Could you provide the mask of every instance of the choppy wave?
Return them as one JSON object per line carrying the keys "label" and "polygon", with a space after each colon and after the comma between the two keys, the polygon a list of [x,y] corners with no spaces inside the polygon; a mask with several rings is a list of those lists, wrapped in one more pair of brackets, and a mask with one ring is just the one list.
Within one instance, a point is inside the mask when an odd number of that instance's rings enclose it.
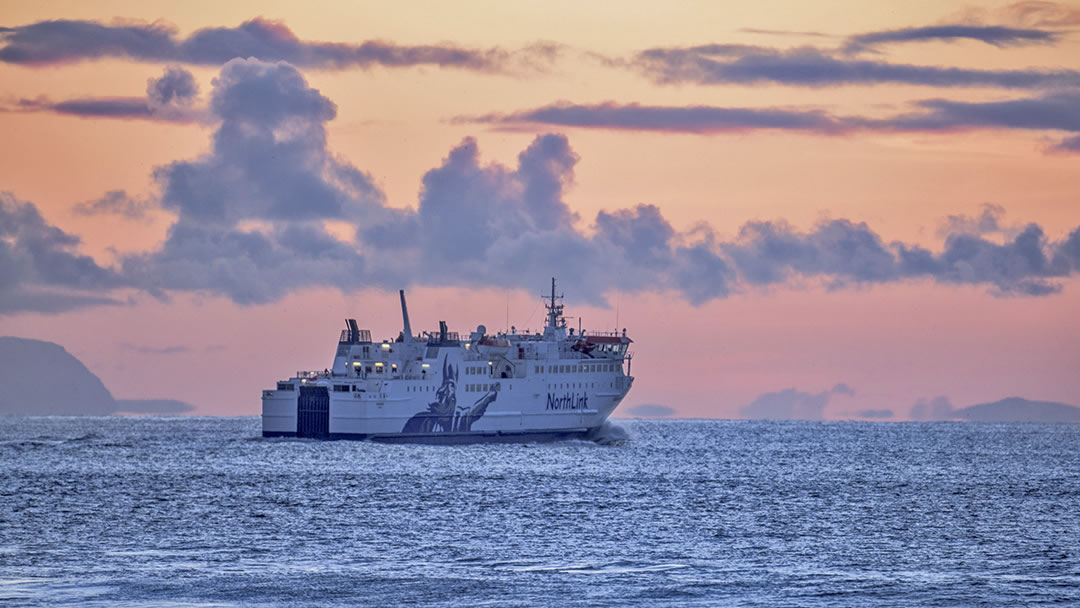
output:
{"label": "choppy wave", "polygon": [[996,606],[1080,604],[1080,555],[1075,516],[1080,510],[1080,426],[622,421],[607,426],[592,440],[540,445],[419,446],[348,442],[258,440],[257,418],[24,418],[0,420],[0,600],[3,606],[350,606],[354,605],[767,606]]}

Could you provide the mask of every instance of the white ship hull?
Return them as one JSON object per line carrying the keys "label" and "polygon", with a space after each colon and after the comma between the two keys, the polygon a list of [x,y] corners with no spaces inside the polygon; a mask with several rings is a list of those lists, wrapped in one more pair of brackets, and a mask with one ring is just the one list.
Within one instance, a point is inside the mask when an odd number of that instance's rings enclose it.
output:
{"label": "white ship hull", "polygon": [[[590,407],[577,410],[555,411],[545,409],[546,393],[533,393],[525,398],[489,407],[487,412],[466,429],[455,429],[451,422],[445,431],[440,428],[423,431],[405,432],[405,426],[415,414],[428,409],[428,403],[415,398],[374,397],[361,393],[329,393],[325,433],[319,430],[317,422],[306,431],[300,426],[299,395],[278,394],[263,398],[263,435],[267,437],[292,437],[303,436],[333,439],[367,439],[387,441],[395,440],[446,443],[507,440],[512,441],[552,438],[584,437],[601,426],[623,398],[619,393],[595,393],[588,399]],[[522,384],[512,390],[525,393],[531,390]]]}
{"label": "white ship hull", "polygon": [[439,336],[424,340],[408,337],[408,321],[402,298],[406,329],[398,340],[374,343],[352,323],[341,338],[333,368],[316,373],[303,372],[262,393],[262,436],[434,443],[458,443],[586,438],[598,430],[627,394],[634,380],[623,369],[629,338],[610,335],[584,338],[567,334],[559,316],[552,317],[559,332],[545,328],[545,334],[501,334],[495,341],[483,335],[483,326],[464,342],[442,328]]}

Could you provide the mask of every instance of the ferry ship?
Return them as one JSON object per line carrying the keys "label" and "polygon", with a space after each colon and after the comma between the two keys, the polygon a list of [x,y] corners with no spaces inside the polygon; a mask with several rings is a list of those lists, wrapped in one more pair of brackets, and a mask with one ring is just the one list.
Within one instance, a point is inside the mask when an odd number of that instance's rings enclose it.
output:
{"label": "ferry ship", "polygon": [[519,331],[515,328],[489,335],[483,324],[464,339],[440,320],[438,331],[412,335],[404,291],[399,292],[404,329],[396,339],[372,342],[370,330],[360,329],[354,319],[348,319],[339,339],[332,366],[321,371],[300,372],[262,393],[262,433],[264,437],[302,437],[326,439],[362,439],[389,442],[451,443],[543,441],[593,437],[632,387],[630,343],[625,332],[588,332],[568,327],[553,277],[550,295],[543,296],[547,313],[543,332]]}

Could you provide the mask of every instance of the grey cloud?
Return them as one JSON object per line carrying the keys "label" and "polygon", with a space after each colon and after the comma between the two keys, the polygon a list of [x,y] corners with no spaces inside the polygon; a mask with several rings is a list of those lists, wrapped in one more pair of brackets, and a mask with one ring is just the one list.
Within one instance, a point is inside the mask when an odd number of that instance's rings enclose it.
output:
{"label": "grey cloud", "polygon": [[1080,8],[1060,3],[1041,0],[1024,0],[1004,7],[1003,12],[1017,23],[1035,27],[1064,27],[1080,25]]}
{"label": "grey cloud", "polygon": [[1080,226],[1070,233],[1068,237],[1055,248],[1053,264],[1057,267],[1063,267],[1067,265],[1071,268],[1073,273],[1080,273]]}
{"label": "grey cloud", "polygon": [[744,226],[737,240],[721,246],[734,261],[742,279],[750,283],[763,285],[786,282],[796,277],[824,277],[832,289],[850,285],[890,282],[914,278],[928,278],[947,284],[991,285],[997,295],[1046,295],[1060,291],[1061,286],[1052,280],[1069,276],[1079,269],[1065,262],[1065,254],[1071,241],[1049,243],[1039,226],[1030,224],[1012,239],[997,243],[978,235],[958,233],[948,235],[943,252],[935,253],[919,246],[894,242],[888,245],[864,223],[855,223],[845,220],[827,220],[805,234],[783,223],[767,222],[751,222]]}
{"label": "grey cloud", "polygon": [[[539,135],[518,157],[516,167],[481,163],[477,141],[467,138],[424,176],[417,209],[391,209],[369,176],[330,155],[324,125],[336,115],[335,104],[310,87],[292,65],[237,59],[227,64],[215,82],[209,106],[220,123],[209,155],[194,160],[174,162],[155,171],[165,207],[179,215],[160,250],[124,259],[124,271],[132,280],[157,292],[179,289],[198,289],[224,294],[243,303],[266,302],[302,286],[329,285],[347,290],[364,285],[398,286],[409,283],[533,288],[552,274],[559,275],[569,291],[597,302],[613,287],[635,289],[672,288],[698,303],[729,294],[734,272],[707,235],[677,234],[654,206],[598,214],[595,234],[589,237],[576,227],[580,219],[565,202],[566,190],[573,185],[577,156],[563,135]],[[320,223],[329,219],[357,225],[356,242],[346,244],[329,235]],[[264,224],[240,229],[241,222]],[[638,265],[648,259],[649,273]]]}
{"label": "grey cloud", "polygon": [[864,223],[854,223],[847,220],[827,220],[809,232],[799,232],[783,222],[750,222],[742,228],[737,240],[719,245],[734,263],[742,280],[750,284],[765,285],[788,282],[797,277],[822,277],[834,289],[853,285],[892,282],[915,278],[928,278],[943,284],[989,285],[993,294],[1040,296],[1059,292],[1062,286],[1053,280],[1064,278],[1080,271],[1073,259],[1074,237],[1051,244],[1038,225],[1028,224],[1012,238],[999,243],[976,234],[954,233],[947,237],[943,251],[934,253],[920,246],[893,242],[888,245]]}
{"label": "grey cloud", "polygon": [[254,18],[235,27],[213,27],[197,30],[186,38],[178,37],[175,28],[159,24],[104,24],[91,21],[69,20],[43,21],[20,26],[0,28],[0,61],[31,66],[66,63],[111,57],[150,62],[171,62],[204,65],[222,65],[235,58],[257,58],[267,61],[285,61],[300,67],[337,70],[355,68],[366,69],[374,66],[401,67],[424,65],[455,68],[484,72],[502,72],[524,69],[534,69],[550,61],[559,51],[558,44],[535,44],[513,52],[499,48],[477,49],[465,48],[448,44],[404,46],[382,41],[369,41],[358,43],[306,41],[300,39],[282,22]]}
{"label": "grey cloud", "polygon": [[[162,298],[174,291],[198,291],[221,295],[243,304],[265,303],[306,287],[356,288],[419,285],[533,289],[556,274],[573,296],[598,303],[613,289],[631,292],[669,290],[698,305],[755,286],[816,280],[833,289],[915,279],[986,286],[996,295],[1047,295],[1062,289],[1058,280],[1080,272],[1080,228],[1064,241],[1050,241],[1035,224],[991,240],[982,233],[949,233],[942,251],[884,240],[866,224],[842,219],[827,220],[804,232],[781,221],[747,222],[734,239],[724,240],[704,224],[687,231],[676,230],[654,204],[599,212],[589,225],[565,204],[578,158],[564,135],[538,135],[511,166],[482,162],[476,141],[468,137],[424,176],[417,208],[391,208],[370,176],[329,153],[325,126],[337,108],[288,64],[235,59],[227,64],[215,81],[209,106],[218,125],[208,154],[157,168],[161,205],[177,216],[162,245],[155,250],[122,256],[118,269],[103,268],[77,252],[78,238],[45,224],[31,204],[8,203],[0,228],[18,215],[19,236],[0,241],[0,282],[26,301],[29,287],[54,286],[83,289],[83,295],[103,297],[122,287],[135,287]],[[343,239],[327,231],[327,221],[354,225],[356,235]],[[125,211],[125,200],[118,195],[98,210]]]}
{"label": "grey cloud", "polygon": [[843,395],[851,397],[855,396],[855,391],[850,386],[845,383],[838,383],[831,389],[831,393],[838,395]]}
{"label": "grey cloud", "polygon": [[962,233],[980,235],[995,234],[1005,232],[1001,222],[1006,210],[1002,206],[993,204],[984,204],[978,216],[973,217],[959,214],[947,216],[938,232],[939,236],[946,237],[953,233]]}
{"label": "grey cloud", "polygon": [[124,190],[114,190],[105,193],[101,198],[76,204],[72,209],[76,214],[85,216],[106,215],[118,215],[133,220],[145,220],[148,212],[153,208],[150,201],[136,198],[129,195]]}
{"label": "grey cloud", "polygon": [[367,175],[337,160],[327,151],[325,123],[336,115],[336,105],[307,84],[296,68],[284,63],[267,63],[254,60],[234,60],[225,66],[216,80],[209,107],[220,124],[213,136],[211,153],[197,160],[175,162],[157,169],[154,176],[162,186],[162,206],[178,213],[181,219],[227,225],[248,219],[316,221],[358,219],[382,208],[383,196]]}
{"label": "grey cloud", "polygon": [[66,20],[49,20],[21,26],[0,28],[0,61],[21,64],[51,64],[106,57],[124,57],[163,61],[172,59],[175,52],[174,29],[157,23],[151,24],[125,25],[121,24],[107,25],[90,21]]}
{"label": "grey cloud", "polygon": [[121,118],[150,118],[152,110],[145,100],[134,98],[87,98],[85,99],[73,99],[39,106],[35,106],[33,102],[20,104],[29,109],[47,109],[59,114],[65,114],[86,117]]}
{"label": "grey cloud", "polygon": [[1036,44],[1054,44],[1061,38],[1058,33],[1041,29],[1009,27],[1005,26],[952,24],[920,27],[914,27],[872,32],[850,36],[844,50],[848,52],[858,52],[885,44],[910,42],[972,40],[1000,47]]}
{"label": "grey cloud", "polygon": [[477,142],[470,137],[452,150],[441,166],[425,174],[416,220],[420,231],[417,236],[433,256],[451,264],[472,259],[482,259],[497,241],[514,241],[525,235],[549,232],[569,226],[575,217],[562,199],[563,189],[573,181],[573,168],[577,161],[566,140],[557,136],[543,136],[538,138],[519,157],[518,167],[513,170],[496,165],[480,166]]}
{"label": "grey cloud", "polygon": [[966,128],[995,128],[1080,131],[1080,91],[1067,91],[1026,98],[986,102],[965,102],[940,99],[923,100],[916,104],[923,112],[889,118],[876,123],[868,121],[866,126],[904,130],[952,130]]}
{"label": "grey cloud", "polygon": [[[106,295],[98,295],[83,293],[74,293],[61,289],[22,284],[15,286],[0,286],[0,316],[28,312],[47,314],[57,314],[76,310],[106,306],[124,305],[125,301]],[[0,251],[0,266],[8,263]]]}
{"label": "grey cloud", "polygon": [[894,254],[865,223],[854,223],[847,220],[831,220],[821,223],[810,233],[799,233],[784,222],[751,222],[744,225],[735,241],[721,246],[735,262],[742,277],[750,283],[763,285],[784,282],[794,275],[831,277],[835,288],[851,283],[876,283],[894,281],[900,278]]}
{"label": "grey cloud", "polygon": [[106,293],[125,284],[124,279],[112,269],[101,267],[91,258],[77,253],[80,239],[46,222],[33,204],[17,200],[11,193],[0,192],[0,314],[31,310],[58,312],[88,306],[120,303]]}
{"label": "grey cloud", "polygon": [[[375,223],[360,231],[361,243],[397,249],[393,261],[382,270],[392,276],[413,276],[415,280],[437,284],[463,284],[531,288],[554,273],[559,275],[569,291],[597,302],[613,286],[633,290],[671,287],[698,301],[726,291],[724,262],[706,244],[687,235],[677,235],[655,206],[642,205],[637,208],[597,214],[595,235],[587,236],[574,226],[578,219],[564,201],[565,189],[573,183],[573,170],[578,158],[563,135],[539,135],[519,157],[517,166],[481,165],[475,140],[466,139],[448,155],[441,166],[425,174],[418,210],[401,212],[385,224]],[[386,234],[402,237],[387,243]]]}
{"label": "grey cloud", "polygon": [[827,134],[837,134],[850,131],[853,127],[821,110],[780,109],[776,108],[737,108],[702,106],[680,107],[650,106],[609,102],[601,104],[585,105],[563,102],[543,107],[506,114],[492,114],[476,117],[460,117],[454,120],[461,122],[473,122],[509,126],[525,123],[620,130],[661,131],[707,134],[769,129],[800,131]]}
{"label": "grey cloud", "polygon": [[147,98],[152,106],[157,107],[173,105],[190,105],[198,95],[198,87],[193,75],[188,71],[182,68],[174,66],[169,66],[162,77],[148,80],[147,91]]}
{"label": "grey cloud", "polygon": [[161,249],[149,253],[129,256],[123,260],[123,271],[133,282],[154,293],[170,290],[192,290],[224,295],[241,304],[259,304],[273,301],[292,291],[307,287],[332,286],[346,291],[364,286],[364,259],[355,249],[334,239],[320,227],[311,225],[276,229],[266,232],[180,221],[172,226]]}
{"label": "grey cloud", "polygon": [[[455,118],[455,122],[470,122],[494,125],[498,128],[544,125],[617,130],[710,134],[764,130],[790,131],[821,135],[845,135],[863,132],[949,132],[978,129],[1005,129],[1080,132],[1080,92],[1063,91],[1024,98],[984,102],[966,102],[932,99],[915,102],[915,111],[884,118],[833,115],[821,109],[775,108],[746,108],[703,106],[679,107],[608,103],[586,105],[563,102],[538,108],[508,113]],[[1080,148],[1080,142],[1068,137],[1052,151],[1071,152]]]}
{"label": "grey cloud", "polygon": [[1080,135],[1068,137],[1063,139],[1051,147],[1051,151],[1054,152],[1070,154],[1080,153]]}
{"label": "grey cloud", "polygon": [[829,391],[813,394],[791,388],[775,392],[765,393],[759,396],[751,403],[740,409],[740,415],[746,418],[755,419],[784,420],[822,420],[824,410],[834,395],[853,396],[854,392],[845,384],[841,383]]}
{"label": "grey cloud", "polygon": [[1062,243],[1050,247],[1041,228],[1034,224],[1030,224],[1014,238],[999,244],[976,235],[956,233],[947,237],[944,252],[935,255],[917,246],[898,245],[900,272],[906,277],[928,276],[942,283],[969,284],[989,284],[994,286],[998,294],[1040,296],[1059,292],[1062,285],[1049,280],[1069,276],[1075,270],[1063,262],[1057,251],[1062,248]]}
{"label": "grey cloud", "polygon": [[122,261],[123,275],[150,292],[161,296],[171,290],[195,290],[224,295],[243,305],[270,302],[293,290],[316,286],[334,286],[346,291],[370,284],[364,254],[353,244],[338,240],[322,225],[326,221],[345,221],[357,225],[383,222],[396,216],[385,207],[382,193],[365,173],[332,156],[327,148],[325,123],[336,115],[336,106],[317,90],[310,87],[296,68],[288,64],[239,59],[228,62],[214,82],[209,108],[218,126],[212,137],[211,150],[201,158],[171,163],[155,170],[163,207],[178,215],[162,246],[154,251],[126,256]]}
{"label": "grey cloud", "polygon": [[816,87],[848,85],[906,84],[939,87],[990,87],[1022,89],[1080,86],[1080,72],[1073,70],[1043,70],[1037,69],[993,70],[896,64],[879,61],[835,56],[816,48],[805,47],[786,50],[726,45],[704,45],[692,47],[647,49],[639,53],[629,65],[662,84],[692,83],[706,85],[772,83],[793,86]]}
{"label": "grey cloud", "polygon": [[[925,100],[915,103],[922,111],[879,120],[858,119],[856,123],[859,127],[872,130],[919,131],[927,132],[981,129],[1002,129],[1080,132],[1080,91],[1068,90],[1025,98],[984,102],[963,102],[939,99]],[[1048,148],[1050,153],[1072,153],[1080,150],[1080,136],[1069,136]]]}
{"label": "grey cloud", "polygon": [[106,118],[187,123],[205,120],[203,112],[192,105],[199,91],[192,74],[182,68],[168,67],[162,77],[148,79],[147,98],[127,97],[78,98],[59,101],[53,101],[46,97],[20,99],[17,103],[0,107],[0,111],[17,112],[45,112],[87,118]]}

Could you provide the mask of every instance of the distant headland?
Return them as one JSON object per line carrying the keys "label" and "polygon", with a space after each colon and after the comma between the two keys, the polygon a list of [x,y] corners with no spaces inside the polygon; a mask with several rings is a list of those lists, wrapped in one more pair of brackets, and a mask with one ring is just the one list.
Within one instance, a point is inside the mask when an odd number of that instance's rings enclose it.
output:
{"label": "distant headland", "polygon": [[182,414],[192,411],[193,406],[185,402],[168,399],[116,399],[97,376],[80,361],[61,346],[52,342],[12,337],[0,337],[0,380],[0,414],[43,415],[105,415],[125,413],[140,414]]}

